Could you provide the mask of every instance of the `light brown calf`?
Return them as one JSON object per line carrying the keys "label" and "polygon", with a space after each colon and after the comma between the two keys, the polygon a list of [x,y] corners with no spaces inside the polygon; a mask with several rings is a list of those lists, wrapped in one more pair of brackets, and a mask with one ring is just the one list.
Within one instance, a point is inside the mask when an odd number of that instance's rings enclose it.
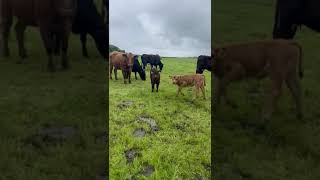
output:
{"label": "light brown calf", "polygon": [[201,89],[203,96],[204,100],[205,98],[205,87],[203,86],[207,85],[205,83],[205,76],[202,74],[196,74],[192,75],[185,75],[177,76],[179,75],[174,76],[170,76],[171,80],[172,78],[172,83],[178,86],[177,97],[179,94],[184,95],[181,91],[183,87],[190,87],[194,86],[194,90],[195,96],[192,98],[195,99],[198,95],[200,89]]}
{"label": "light brown calf", "polygon": [[284,81],[285,81],[293,96],[296,106],[296,114],[298,119],[302,119],[301,94],[301,90],[297,71],[299,71],[300,78],[303,78],[302,61],[302,51],[301,47],[297,42],[290,40],[270,40],[268,41],[263,41],[243,43],[225,45],[214,48],[213,53],[214,53],[213,70],[216,80],[214,85],[217,89],[214,93],[214,112],[217,109],[220,102],[220,97],[223,96],[227,104],[234,106],[234,104],[227,98],[227,87],[230,82],[243,79],[244,78],[251,77],[262,78],[268,76],[271,81],[271,89],[267,89],[266,92],[267,97],[263,111],[262,118],[264,120],[270,119],[275,108],[277,100],[281,93],[281,87]]}

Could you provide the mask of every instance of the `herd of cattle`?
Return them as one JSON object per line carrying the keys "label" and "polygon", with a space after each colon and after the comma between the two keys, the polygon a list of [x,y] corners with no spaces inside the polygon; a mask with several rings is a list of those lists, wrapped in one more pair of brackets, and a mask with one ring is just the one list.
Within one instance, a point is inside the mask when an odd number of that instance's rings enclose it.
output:
{"label": "herd of cattle", "polygon": [[[249,77],[262,77],[269,76],[271,80],[271,90],[265,91],[271,96],[267,98],[263,112],[263,119],[270,119],[279,96],[282,85],[285,81],[295,100],[297,117],[302,119],[301,91],[299,83],[299,75],[302,79],[302,48],[298,43],[291,40],[294,36],[298,27],[304,25],[316,31],[320,31],[320,15],[318,9],[320,2],[316,0],[277,0],[273,34],[273,38],[282,40],[272,40],[233,44],[218,46],[213,49],[211,56],[198,56],[196,75],[175,76],[171,77],[173,83],[179,87],[177,95],[181,94],[181,88],[187,86],[195,86],[197,91],[201,89],[205,98],[203,87],[205,84],[203,70],[211,70],[216,78],[214,96],[214,110],[217,110],[222,96],[228,105],[236,106],[228,99],[226,90],[230,82]],[[27,53],[24,44],[24,33],[28,25],[38,27],[48,56],[48,69],[54,71],[53,55],[61,55],[63,69],[69,69],[67,54],[69,37],[70,33],[80,34],[80,39],[82,43],[82,53],[86,58],[88,54],[86,47],[86,34],[91,35],[95,41],[97,49],[102,56],[107,60],[108,44],[108,23],[104,19],[105,10],[108,10],[108,0],[103,0],[102,16],[98,11],[92,0],[66,0],[62,1],[52,0],[0,0],[0,56],[5,57],[11,56],[8,44],[10,30],[15,16],[17,20],[15,27],[20,59],[19,64],[27,58]],[[131,72],[139,74],[141,80],[146,80],[145,68],[147,64],[151,65],[150,77],[153,91],[155,84],[158,92],[160,81],[160,74],[164,66],[159,55],[149,55],[145,54],[141,55],[142,65],[139,63],[138,56],[131,53],[113,52],[109,54],[109,67],[110,79],[112,79],[112,69],[117,80],[117,70],[121,69],[125,83],[131,83]]]}
{"label": "herd of cattle", "polygon": [[[161,61],[161,57],[159,55],[155,55],[145,54],[141,55],[142,66],[139,62],[139,56],[129,53],[114,51],[109,54],[109,77],[112,81],[112,72],[116,80],[118,79],[117,70],[121,70],[123,77],[124,84],[131,83],[131,73],[134,72],[135,74],[135,79],[137,80],[136,72],[140,75],[141,80],[146,80],[146,74],[145,72],[147,64],[151,65],[150,73],[151,87],[153,93],[155,87],[156,85],[156,92],[158,92],[160,81],[160,73],[163,69],[164,65]],[[212,71],[212,61],[210,56],[204,56],[202,55],[198,57],[196,72],[198,74],[188,75],[170,76],[172,83],[178,86],[177,96],[180,94],[184,95],[181,91],[183,87],[195,86],[194,92],[195,94],[194,99],[198,94],[201,89],[204,99],[205,97],[205,78],[202,74],[205,69]]]}

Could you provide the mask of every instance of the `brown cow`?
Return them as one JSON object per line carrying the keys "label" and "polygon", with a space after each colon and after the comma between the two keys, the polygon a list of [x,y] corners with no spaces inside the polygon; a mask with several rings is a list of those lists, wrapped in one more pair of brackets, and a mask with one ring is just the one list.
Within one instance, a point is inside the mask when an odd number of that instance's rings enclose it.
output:
{"label": "brown cow", "polygon": [[112,79],[112,71],[114,67],[115,80],[116,79],[117,81],[117,70],[121,68],[124,80],[125,85],[126,84],[128,80],[130,84],[131,82],[131,74],[133,63],[133,59],[134,55],[131,53],[127,53],[119,52],[115,51],[115,52],[110,53],[109,58],[109,69],[110,79]]}
{"label": "brown cow", "polygon": [[72,23],[76,5],[76,0],[4,0],[0,0],[0,55],[5,56],[9,56],[8,38],[14,15],[18,19],[15,27],[18,43],[19,41],[19,54],[23,59],[26,55],[26,51],[23,44],[23,33],[27,25],[28,26],[38,26],[48,57],[48,66],[49,70],[54,71],[55,69],[52,58],[53,49],[54,44],[53,35],[58,36],[61,41],[61,47],[62,51],[61,55],[62,61],[62,67],[65,69],[69,68],[69,65],[67,57],[68,41],[72,26]]}
{"label": "brown cow", "polygon": [[213,72],[217,80],[215,86],[217,89],[215,93],[214,103],[214,109],[216,110],[220,101],[220,96],[223,96],[227,104],[230,105],[235,106],[228,98],[226,89],[230,82],[243,79],[243,78],[250,77],[262,78],[268,76],[271,81],[271,90],[265,92],[271,97],[268,96],[263,110],[262,119],[267,121],[272,116],[277,100],[280,95],[282,83],[285,81],[292,94],[296,104],[297,114],[297,118],[302,118],[301,93],[299,82],[298,71],[301,79],[303,77],[302,62],[302,50],[300,45],[296,42],[288,40],[271,40],[267,41],[263,41],[243,43],[225,45],[214,48],[213,52],[215,56],[213,63]]}
{"label": "brown cow", "polygon": [[196,74],[192,75],[183,75],[169,76],[171,79],[173,84],[177,85],[178,86],[177,97],[179,94],[184,95],[181,91],[183,87],[190,87],[194,86],[194,92],[195,96],[193,96],[193,100],[197,97],[200,89],[201,89],[203,96],[204,99],[206,99],[205,94],[205,76],[202,74]]}

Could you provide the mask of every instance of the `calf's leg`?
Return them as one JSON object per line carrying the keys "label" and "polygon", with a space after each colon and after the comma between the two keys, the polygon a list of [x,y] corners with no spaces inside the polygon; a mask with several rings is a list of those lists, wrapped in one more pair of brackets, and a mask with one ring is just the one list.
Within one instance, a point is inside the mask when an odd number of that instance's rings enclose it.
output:
{"label": "calf's leg", "polygon": [[18,45],[20,60],[17,62],[20,63],[26,58],[27,58],[27,55],[26,50],[24,44],[24,32],[26,28],[26,25],[19,21],[18,21],[15,26],[16,36],[17,42],[18,40]]}
{"label": "calf's leg", "polygon": [[204,86],[199,87],[201,88],[202,94],[204,99],[206,99],[205,93],[205,89]]}
{"label": "calf's leg", "polygon": [[[278,98],[280,97],[281,93],[281,88],[283,80],[281,79],[277,79],[276,76],[278,75],[272,75],[275,77],[271,78],[271,87],[269,94],[266,90],[266,93],[268,93],[266,96],[267,100],[266,98],[265,105],[263,111],[262,118],[263,122],[270,120],[271,117],[276,107]],[[279,75],[278,78],[280,77]]]}
{"label": "calf's leg", "polygon": [[294,75],[287,78],[286,81],[287,86],[291,92],[291,93],[296,105],[296,113],[297,119],[302,119],[303,117],[302,109],[301,96],[301,89],[297,75]]}
{"label": "calf's leg", "polygon": [[53,44],[52,40],[54,39],[50,38],[49,28],[48,30],[49,25],[41,23],[39,26],[41,36],[47,53],[48,59],[48,70],[52,72],[54,72],[56,70],[54,65],[52,56],[53,50]]}

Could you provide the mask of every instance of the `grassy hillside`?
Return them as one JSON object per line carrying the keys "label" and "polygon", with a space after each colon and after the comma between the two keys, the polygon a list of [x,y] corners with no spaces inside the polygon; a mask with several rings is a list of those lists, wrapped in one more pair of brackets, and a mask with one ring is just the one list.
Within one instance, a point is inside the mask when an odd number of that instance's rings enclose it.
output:
{"label": "grassy hillside", "polygon": [[[0,89],[0,165],[1,179],[24,179],[28,180],[59,179],[92,179],[99,174],[105,174],[106,161],[105,149],[106,137],[105,133],[106,115],[106,91],[107,85],[105,65],[99,56],[91,37],[88,42],[88,48],[91,59],[84,59],[81,54],[80,42],[79,38],[73,35],[70,40],[70,48],[69,55],[71,70],[64,72],[48,73],[47,68],[47,58],[37,29],[29,28],[26,33],[26,46],[30,57],[25,64],[15,64],[18,59],[17,46],[14,33],[11,34],[10,43],[12,58],[0,59],[1,84]],[[73,129],[64,141],[57,141],[44,137],[43,141],[35,136],[48,127],[68,127]],[[57,67],[61,68],[60,59],[56,59]]]}
{"label": "grassy hillside", "polygon": [[[305,77],[302,81],[304,111],[305,117],[302,121],[296,120],[291,97],[288,90],[284,85],[278,108],[272,120],[266,124],[265,130],[260,129],[259,114],[261,107],[263,98],[249,98],[247,89],[257,88],[257,82],[253,81],[245,81],[238,83],[234,83],[230,88],[229,93],[231,98],[236,102],[239,107],[238,109],[232,109],[228,107],[223,107],[221,111],[221,115],[214,119],[214,165],[215,163],[214,179],[237,179],[300,180],[307,179],[305,180],[319,179],[320,175],[320,140],[320,134],[319,113],[320,103],[319,99],[320,85],[317,83],[320,76],[320,72],[318,70],[320,66],[320,57],[318,52],[320,35],[304,27],[297,34],[296,39],[302,44],[304,51],[303,65],[305,70]],[[275,1],[263,0],[240,0],[236,1],[228,0],[216,0],[213,4],[213,44],[263,39],[271,39],[272,33]],[[264,86],[262,82],[260,89]]]}
{"label": "grassy hillside", "polygon": [[[129,179],[133,177],[140,179],[193,179],[197,178],[210,179],[211,139],[211,120],[210,73],[205,73],[207,83],[206,88],[207,99],[203,100],[201,97],[191,102],[192,96],[191,88],[184,89],[185,96],[176,97],[176,86],[172,85],[168,75],[185,74],[195,73],[196,59],[163,58],[164,69],[161,75],[161,80],[159,92],[151,93],[151,89],[149,73],[150,66],[147,67],[147,80],[143,81],[134,79],[131,84],[124,85],[121,72],[118,71],[119,80],[110,80],[110,111],[110,177],[117,179]],[[150,121],[156,124],[147,125]]]}

